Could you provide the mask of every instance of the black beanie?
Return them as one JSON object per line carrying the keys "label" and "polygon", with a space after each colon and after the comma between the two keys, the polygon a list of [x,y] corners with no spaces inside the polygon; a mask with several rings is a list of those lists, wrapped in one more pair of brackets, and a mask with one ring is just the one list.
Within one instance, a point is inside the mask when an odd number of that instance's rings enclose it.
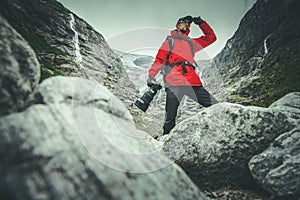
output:
{"label": "black beanie", "polygon": [[177,24],[179,24],[179,23],[188,21],[188,22],[190,25],[193,21],[193,17],[189,15],[178,19]]}

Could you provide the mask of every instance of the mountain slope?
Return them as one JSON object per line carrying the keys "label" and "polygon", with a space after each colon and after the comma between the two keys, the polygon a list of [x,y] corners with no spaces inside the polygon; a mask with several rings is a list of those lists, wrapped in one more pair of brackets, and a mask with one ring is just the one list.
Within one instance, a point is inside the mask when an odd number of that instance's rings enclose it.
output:
{"label": "mountain slope", "polygon": [[300,24],[299,26],[300,15],[298,11],[300,7],[300,2],[296,0],[289,0],[285,1],[281,0],[258,0],[254,6],[248,12],[242,20],[238,29],[233,36],[227,43],[225,47],[213,60],[213,65],[218,68],[229,94],[227,100],[233,102],[238,102],[247,105],[251,104],[263,106],[267,106],[284,95],[290,92],[299,90],[300,86],[300,69],[299,65],[300,61],[300,52],[299,48],[300,44]]}
{"label": "mountain slope", "polygon": [[41,81],[51,76],[61,75],[81,77],[96,81],[106,86],[125,103],[128,108],[134,112],[133,102],[137,97],[137,92],[134,85],[130,80],[126,72],[120,59],[115,52],[111,50],[102,35],[95,30],[86,22],[64,7],[62,4],[55,0],[1,0],[0,13],[28,42],[34,50],[41,65]]}

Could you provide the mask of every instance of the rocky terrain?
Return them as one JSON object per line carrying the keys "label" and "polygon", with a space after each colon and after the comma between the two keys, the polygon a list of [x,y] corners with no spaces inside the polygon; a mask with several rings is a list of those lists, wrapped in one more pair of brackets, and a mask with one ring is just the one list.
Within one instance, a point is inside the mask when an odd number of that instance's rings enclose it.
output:
{"label": "rocky terrain", "polygon": [[[0,78],[2,92],[8,94],[2,99],[6,102],[21,98],[27,103],[16,106],[12,104],[6,106],[0,105],[3,114],[0,120],[1,145],[0,152],[0,175],[1,179],[0,188],[0,199],[141,199],[207,199],[203,192],[198,189],[180,167],[158,152],[157,145],[151,145],[151,139],[147,134],[136,129],[130,113],[121,101],[117,98],[105,87],[94,81],[80,78],[68,77],[52,77],[39,84],[40,68],[36,57],[26,41],[0,16],[1,37],[0,48],[6,54],[1,54],[0,61],[8,73]],[[2,84],[6,81],[12,79],[11,84]],[[24,82],[24,87],[19,87],[19,81]],[[25,88],[31,84],[31,88]]]}
{"label": "rocky terrain", "polygon": [[[225,102],[206,108],[195,107],[189,99],[184,100],[178,116],[178,124],[169,135],[159,137],[158,141],[149,136],[155,134],[161,125],[164,111],[164,92],[159,93],[146,114],[131,105],[145,90],[145,79],[133,72],[146,73],[153,58],[146,56],[139,56],[111,50],[102,36],[83,20],[54,0],[3,0],[0,9],[0,64],[2,71],[0,75],[0,167],[0,199],[151,199],[155,200],[176,199],[184,200],[221,199],[243,200],[250,199],[299,199],[300,193],[299,143],[300,139],[300,91],[287,94],[278,100],[273,100],[271,105],[267,107],[248,106]],[[237,59],[235,63],[243,62],[244,57],[238,57],[234,48],[230,44],[240,44],[234,35],[225,48],[213,61],[201,61],[198,73],[202,74],[204,84],[219,99],[232,99],[234,88],[264,75],[268,68],[264,67],[270,57],[276,57],[280,51],[274,51],[275,47],[271,41],[278,41],[270,35],[266,41],[265,56],[259,66],[262,73],[246,73],[234,84],[228,85],[228,81],[233,81],[236,76],[231,76],[234,70],[244,73],[244,66],[227,66],[225,60],[219,62],[223,54]],[[238,33],[249,29],[249,16],[264,16],[260,14],[271,1],[259,0],[242,21]],[[282,10],[298,5],[294,0],[282,1]],[[299,83],[287,74],[281,74],[283,79],[288,78],[294,86]],[[279,57],[274,66],[281,66],[283,57],[281,53]],[[295,23],[290,16],[295,14],[293,8],[288,15],[291,23]],[[289,25],[282,25],[282,30],[288,30]],[[274,1],[274,9],[278,9],[278,1]],[[291,45],[292,53],[295,45]],[[242,100],[243,105],[249,103]],[[288,64],[284,69],[290,69]],[[248,44],[248,40],[241,37]]]}
{"label": "rocky terrain", "polygon": [[260,191],[260,186],[268,191],[274,196],[295,199],[299,192],[299,145],[300,140],[299,125],[300,92],[296,93],[291,93],[273,104],[269,108],[265,108],[250,106],[246,107],[238,104],[227,103],[225,102],[214,105],[197,113],[197,115],[186,120],[179,124],[169,135],[165,136],[160,139],[162,151],[184,169],[184,170],[201,189],[207,190],[218,191],[223,188],[230,188],[234,190],[249,190]]}
{"label": "rocky terrain", "polygon": [[120,59],[117,55],[107,44],[102,35],[82,19],[64,7],[57,0],[1,0],[0,14],[23,36],[33,49],[41,66],[41,76],[40,81],[52,76],[59,75],[82,77],[99,82],[107,87],[122,100],[133,113],[138,111],[133,107],[133,103],[137,97],[138,94],[133,84],[128,77],[126,72]]}
{"label": "rocky terrain", "polygon": [[300,2],[296,0],[257,0],[254,6],[249,10],[241,21],[238,29],[235,33],[232,38],[228,40],[225,47],[213,60],[213,66],[220,74],[227,90],[226,100],[232,102],[237,102],[246,105],[257,105],[266,107],[289,92],[298,91],[300,87],[300,70],[299,66],[300,60],[300,53],[299,49],[300,43],[299,36],[300,24],[299,26],[300,14],[298,11],[300,7]]}

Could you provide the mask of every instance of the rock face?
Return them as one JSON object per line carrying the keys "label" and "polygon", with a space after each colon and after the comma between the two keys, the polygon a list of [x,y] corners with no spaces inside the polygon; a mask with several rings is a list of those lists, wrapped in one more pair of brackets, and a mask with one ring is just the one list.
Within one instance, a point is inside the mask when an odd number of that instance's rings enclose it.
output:
{"label": "rock face", "polygon": [[26,106],[26,101],[28,100],[29,94],[33,92],[38,83],[40,75],[40,71],[39,64],[35,55],[33,51],[28,44],[7,22],[1,15],[0,18],[0,52],[1,50],[0,57],[1,68],[0,79],[0,94],[1,98],[0,103],[0,116],[7,114],[11,112],[23,110]]}
{"label": "rock face", "polygon": [[291,122],[294,123],[297,128],[289,132],[283,134],[276,138],[268,148],[261,153],[252,157],[249,163],[249,169],[254,178],[261,186],[267,190],[274,196],[282,196],[299,197],[300,193],[300,178],[299,180],[300,172],[300,132],[299,127],[300,123],[299,119],[300,115],[300,96],[299,91],[295,93],[290,93],[272,104],[269,108],[275,111],[282,112],[286,114]]}
{"label": "rock face", "polygon": [[129,79],[120,59],[110,48],[101,34],[94,30],[90,25],[70,11],[62,6],[58,1],[54,0],[3,0],[1,3],[0,11],[3,16],[28,42],[35,52],[41,65],[41,80],[56,75],[63,75],[87,78],[98,82],[106,86],[117,96],[124,102],[128,109],[135,109],[132,104],[137,97],[137,92],[133,84]]}
{"label": "rock face", "polygon": [[271,109],[278,110],[285,113],[285,114],[289,116],[289,118],[293,120],[295,124],[295,125],[299,126],[300,124],[300,92],[295,92],[287,95],[275,102],[269,107]]}
{"label": "rock face", "polygon": [[8,21],[29,43],[35,51],[42,66],[43,75],[53,75],[56,71],[53,69],[60,70],[66,75],[71,75],[75,76],[97,78],[97,80],[103,82],[106,77],[106,70],[113,67],[116,70],[122,70],[120,61],[116,55],[107,45],[102,35],[95,31],[91,26],[61,5],[58,1],[54,0],[41,1],[39,0],[11,0],[13,1],[3,0],[1,8],[1,13]]}
{"label": "rock face", "polygon": [[[108,89],[94,81],[72,77],[53,77],[45,80],[32,91],[37,83],[39,77],[34,72],[38,73],[39,65],[33,51],[9,25],[1,17],[1,35],[6,43],[1,43],[1,48],[7,57],[0,58],[5,67],[4,72],[15,72],[0,77],[1,87],[6,90],[3,84],[10,80],[14,85],[16,92],[24,93],[22,86],[33,85],[27,92],[31,97],[31,104],[27,109],[23,108],[20,112],[14,113],[15,109],[7,109],[5,115],[0,117],[0,199],[7,199],[139,199],[207,199],[182,170],[170,160],[161,154],[155,144],[147,134],[136,129],[130,114],[122,102],[111,93]],[[19,77],[23,77],[24,83],[20,87],[16,87]],[[3,103],[11,100],[14,96],[2,96]],[[21,60],[18,59],[20,55],[24,55]],[[4,62],[9,58],[12,62]],[[18,63],[22,64],[21,70]]]}
{"label": "rock face", "polygon": [[206,199],[205,195],[199,191],[182,170],[165,158],[147,142],[146,134],[136,130],[130,115],[125,106],[104,87],[93,82],[77,78],[56,77],[45,80],[38,88],[38,93],[42,100],[42,104],[34,105],[23,112],[9,115],[0,119],[1,145],[0,151],[1,163],[0,167],[1,185],[1,198],[30,199],[42,198],[47,199],[171,199]]}
{"label": "rock face", "polygon": [[265,189],[269,191],[275,196],[285,196],[298,197],[299,199],[300,193],[300,133],[300,129],[295,129],[282,135],[275,139],[270,146],[266,150],[252,158],[249,163],[249,167],[252,175]]}
{"label": "rock face", "polygon": [[245,107],[240,105],[227,103],[219,103],[199,112],[196,116],[190,118],[180,123],[169,135],[162,139],[163,144],[162,149],[164,153],[182,167],[185,171],[200,188],[205,188],[214,189],[226,186],[238,188],[250,188],[254,183],[248,168],[248,163],[251,157],[265,150],[268,146],[275,138],[283,133],[290,131],[295,126],[283,113],[267,109],[256,107]]}
{"label": "rock face", "polygon": [[228,40],[225,47],[213,60],[213,65],[220,73],[228,93],[227,97],[227,101],[241,103],[245,105],[257,105],[266,107],[278,99],[290,92],[298,91],[300,87],[300,70],[299,66],[300,60],[300,51],[298,50],[300,45],[299,32],[300,26],[298,22],[300,19],[300,13],[297,11],[300,6],[300,2],[296,0],[287,0],[289,1],[276,0],[272,1],[268,0],[257,0],[254,6],[248,12],[241,21],[238,29],[232,38]]}

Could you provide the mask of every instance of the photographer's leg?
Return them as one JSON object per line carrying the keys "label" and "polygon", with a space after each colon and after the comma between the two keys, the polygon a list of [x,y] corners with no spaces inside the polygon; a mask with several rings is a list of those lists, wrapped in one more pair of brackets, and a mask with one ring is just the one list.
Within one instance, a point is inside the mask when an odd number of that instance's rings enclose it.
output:
{"label": "photographer's leg", "polygon": [[166,89],[167,94],[166,101],[166,105],[165,109],[166,111],[165,118],[165,122],[163,128],[163,134],[168,134],[174,127],[177,114],[177,110],[181,100],[183,96],[180,92],[179,88],[174,88],[172,89]]}
{"label": "photographer's leg", "polygon": [[193,93],[195,94],[187,95],[197,102],[205,107],[208,107],[214,104],[218,103],[218,101],[202,86],[196,86],[192,87],[193,89]]}

